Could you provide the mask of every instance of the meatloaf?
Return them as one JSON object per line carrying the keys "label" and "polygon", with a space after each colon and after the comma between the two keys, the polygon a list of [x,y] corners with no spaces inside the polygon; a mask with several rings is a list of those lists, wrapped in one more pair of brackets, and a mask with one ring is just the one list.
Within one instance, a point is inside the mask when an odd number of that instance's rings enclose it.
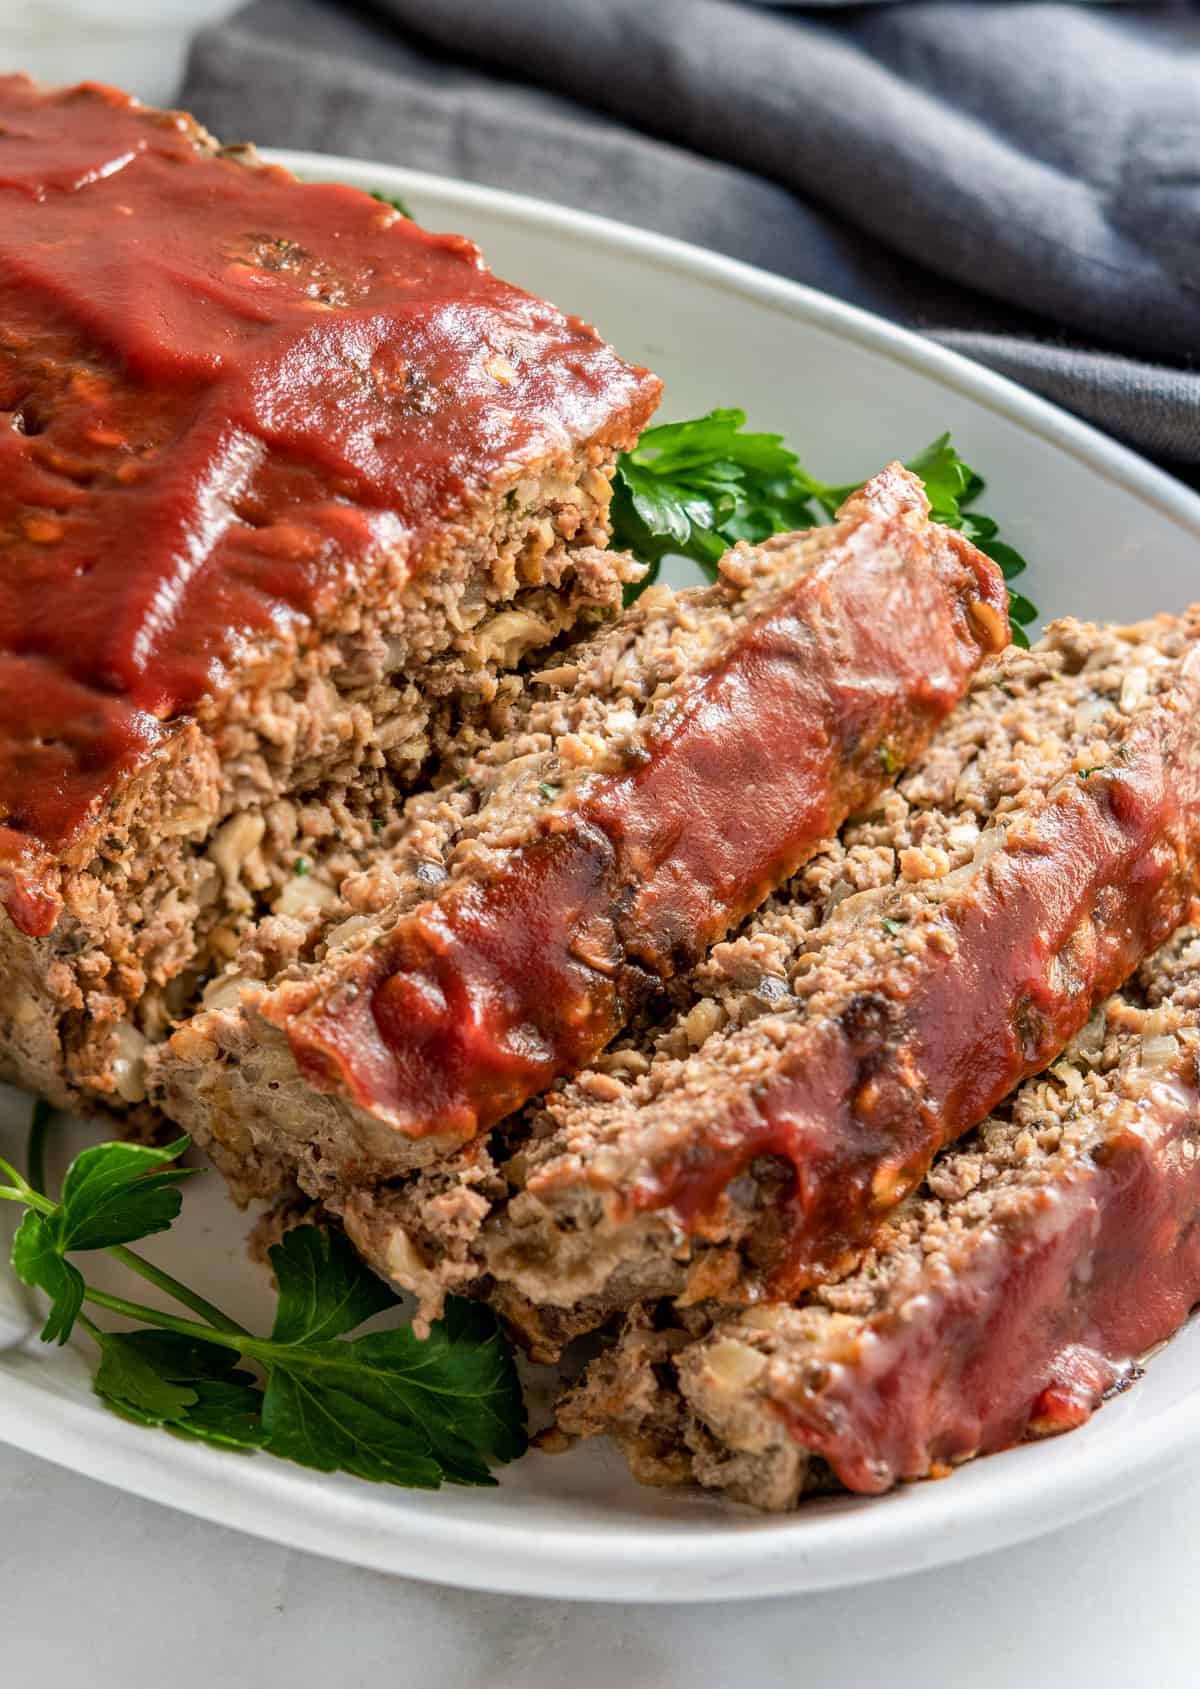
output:
{"label": "meatloaf", "polygon": [[764,1302],[743,1311],[637,1309],[619,1339],[561,1404],[560,1424],[571,1433],[613,1432],[639,1476],[652,1484],[694,1480],[766,1509],[787,1509],[812,1490],[841,1486],[867,1494],[948,1469],[980,1454],[1071,1428],[1138,1375],[1140,1356],[1177,1330],[1200,1296],[1200,933],[1186,928],[1093,1018],[1049,1072],[1029,1081],[976,1134],[935,1162],[923,1187],[898,1210],[855,1272],[791,1302]]}
{"label": "meatloaf", "polygon": [[400,854],[349,887],[277,971],[256,938],[250,963],[213,982],[205,1009],[178,1029],[152,1062],[152,1090],[167,1114],[216,1154],[242,1194],[265,1195],[292,1180],[334,1207],[414,1166],[439,1163],[558,1077],[590,1061],[663,981],[689,965],[804,861],[851,810],[871,801],[956,703],[983,657],[1007,639],[1003,582],[994,566],[958,534],[931,523],[921,484],[895,464],[848,501],[835,525],[732,550],[711,590],[647,595],[613,627],[502,694],[474,729],[467,723],[437,792],[413,800]]}
{"label": "meatloaf", "polygon": [[429,233],[371,195],[337,185],[305,185],[242,148],[221,148],[186,115],[149,110],[117,91],[92,84],[46,94],[22,77],[0,76],[0,719],[0,1073],[62,1102],[137,1101],[141,1047],[187,1000],[186,981],[228,954],[261,891],[238,876],[238,860],[262,862],[265,845],[296,830],[276,804],[356,809],[364,847],[452,730],[459,698],[474,704],[525,654],[619,603],[629,561],[604,550],[614,456],[633,443],[660,394],[657,378],[620,360],[589,326],[493,276],[469,240]]}
{"label": "meatloaf", "polygon": [[1012,650],[981,672],[971,694],[893,793],[855,820],[737,935],[672,984],[673,1012],[665,1019],[644,1018],[600,1060],[462,1160],[456,1171],[353,1195],[345,1225],[368,1257],[435,1308],[446,1287],[489,1295],[540,1358],[552,1359],[566,1340],[645,1298],[744,1301],[785,1294],[846,1269],[898,1202],[920,1182],[937,1147],[977,1124],[1013,1086],[1054,1059],[1104,999],[1186,917],[1195,886],[1200,808],[1200,612],[1123,629],[1060,622],[1030,654]]}

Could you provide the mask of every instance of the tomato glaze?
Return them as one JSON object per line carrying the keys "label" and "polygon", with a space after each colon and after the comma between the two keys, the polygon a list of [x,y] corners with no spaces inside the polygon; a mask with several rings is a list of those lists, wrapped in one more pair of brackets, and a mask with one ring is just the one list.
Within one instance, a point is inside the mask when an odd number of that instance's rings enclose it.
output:
{"label": "tomato glaze", "polygon": [[1176,1331],[1200,1295],[1200,1100],[1193,1048],[1170,1070],[1135,1072],[1096,1146],[1036,1189],[1016,1190],[1002,1218],[957,1239],[937,1272],[926,1273],[913,1293],[822,1353],[823,1365],[804,1370],[772,1402],[798,1442],[823,1455],[843,1485],[860,1492],[879,1492],[899,1481],[947,1471],[966,1458],[1076,1427],[1112,1392],[1136,1375],[1135,1358]]}
{"label": "tomato glaze", "polygon": [[1005,621],[1005,586],[994,565],[959,535],[919,522],[923,494],[895,468],[872,480],[820,560],[763,609],[650,725],[620,770],[589,776],[570,800],[550,806],[538,831],[480,884],[465,876],[336,971],[334,979],[277,991],[263,1011],[286,1029],[297,1062],[314,1086],[339,1090],[406,1135],[469,1138],[599,1052],[658,981],[696,960],[888,782],[887,768],[915,756],[961,697]]}
{"label": "tomato glaze", "polygon": [[178,718],[210,709],[239,663],[288,641],[397,555],[413,570],[437,556],[449,520],[532,464],[593,439],[628,442],[658,398],[656,378],[623,363],[587,325],[493,276],[470,240],[428,232],[357,188],[301,184],[284,171],[217,154],[189,117],[152,111],[99,84],[42,94],[23,77],[0,77],[0,727],[0,858],[10,915],[28,932],[48,932],[55,921],[57,863],[87,858],[89,833],[123,779],[153,756]]}
{"label": "tomato glaze", "polygon": [[919,964],[869,1002],[851,1001],[843,1013],[802,1022],[774,1077],[726,1111],[717,1110],[676,1159],[655,1168],[636,1193],[639,1208],[669,1211],[682,1230],[700,1235],[733,1181],[759,1156],[777,1156],[794,1174],[789,1196],[781,1202],[772,1260],[759,1266],[771,1294],[789,1298],[853,1260],[891,1210],[919,1183],[938,1149],[972,1128],[1019,1082],[1047,1066],[1134,968],[1194,912],[1200,872],[1200,660],[1195,653],[1182,666],[1177,689],[1164,706],[1131,733],[1120,768],[1062,784],[1039,814],[1034,835],[996,854],[958,903],[929,910],[928,925],[950,941],[921,948]]}

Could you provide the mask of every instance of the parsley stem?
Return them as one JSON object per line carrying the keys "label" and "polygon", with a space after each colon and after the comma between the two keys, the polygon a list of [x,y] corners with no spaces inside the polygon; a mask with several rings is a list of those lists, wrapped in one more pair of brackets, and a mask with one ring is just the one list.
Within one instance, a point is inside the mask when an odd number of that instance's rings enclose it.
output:
{"label": "parsley stem", "polygon": [[8,1189],[0,1188],[0,1193],[6,1200],[18,1200],[42,1214],[47,1214],[53,1211],[56,1205],[33,1188],[21,1174],[9,1163],[0,1156],[0,1172],[8,1176],[12,1182],[12,1188]]}
{"label": "parsley stem", "polygon": [[27,1158],[29,1184],[37,1192],[44,1195],[46,1186],[46,1174],[45,1159],[47,1138],[52,1112],[50,1105],[43,1099],[38,1099],[34,1105],[29,1134]]}
{"label": "parsley stem", "polygon": [[[258,1359],[265,1365],[288,1350],[288,1346],[276,1344],[271,1339],[257,1338],[240,1326],[231,1331],[200,1324],[103,1291],[87,1283],[85,1290],[86,1301],[143,1324],[230,1349],[248,1358]],[[314,1361],[320,1357],[305,1357]]]}
{"label": "parsley stem", "polygon": [[234,1333],[199,1324],[99,1290],[89,1285],[85,1288],[85,1300],[110,1311],[148,1325],[202,1341],[244,1352],[243,1341]]}
{"label": "parsley stem", "polygon": [[0,1170],[12,1180],[13,1186],[22,1192],[28,1188],[26,1180],[22,1176],[9,1162],[0,1156]]}
{"label": "parsley stem", "polygon": [[248,1335],[245,1329],[204,1298],[152,1263],[123,1245],[114,1245],[106,1251],[125,1266],[197,1314],[215,1328],[233,1334]]}
{"label": "parsley stem", "polygon": [[[128,1268],[200,1315],[212,1328],[233,1335],[249,1336],[243,1327],[195,1292],[123,1245],[115,1245],[105,1251]],[[54,1205],[30,1189],[0,1186],[0,1200],[15,1201],[27,1207],[35,1207],[44,1213],[52,1210]],[[13,1171],[0,1157],[0,1163],[11,1175]]]}

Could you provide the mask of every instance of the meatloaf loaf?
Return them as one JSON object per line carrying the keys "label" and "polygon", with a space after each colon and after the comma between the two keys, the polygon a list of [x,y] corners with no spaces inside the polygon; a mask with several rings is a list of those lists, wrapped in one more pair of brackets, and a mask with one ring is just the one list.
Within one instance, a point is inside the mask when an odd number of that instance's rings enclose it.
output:
{"label": "meatloaf loaf", "polygon": [[765,1509],[787,1509],[812,1490],[836,1487],[875,1493],[903,1480],[941,1474],[973,1456],[1071,1428],[1138,1375],[1138,1358],[1178,1329],[1200,1294],[1200,933],[1185,929],[1094,1017],[1049,1072],[1029,1081],[976,1134],[935,1162],[922,1188],[899,1209],[856,1271],[792,1303],[766,1302],[737,1313],[701,1308],[636,1310],[619,1339],[561,1404],[560,1426],[571,1433],[613,1432],[645,1482],[698,1481]]}
{"label": "meatloaf loaf", "polygon": [[1188,915],[1200,845],[1200,612],[1122,629],[1059,623],[1030,654],[1011,650],[980,674],[971,695],[893,794],[856,820],[747,926],[673,986],[673,1014],[640,1022],[598,1062],[449,1170],[354,1197],[344,1210],[347,1230],[372,1261],[423,1296],[429,1314],[447,1287],[489,1295],[539,1357],[552,1359],[566,1340],[645,1298],[751,1301],[845,1271],[892,1209],[920,1182],[937,1147],[977,1124],[1013,1086],[1054,1059],[1105,997]]}
{"label": "meatloaf loaf", "polygon": [[187,1000],[186,982],[227,954],[262,892],[237,871],[248,860],[263,883],[280,877],[262,858],[272,840],[303,836],[278,803],[357,812],[346,847],[357,853],[451,730],[455,699],[487,696],[500,673],[586,616],[617,607],[629,561],[604,551],[614,455],[633,443],[660,394],[657,378],[620,360],[588,326],[494,277],[469,240],[428,233],[373,196],[338,185],[305,185],[242,148],[221,149],[186,115],[151,110],[96,84],[46,94],[22,77],[0,77],[0,706],[0,1073],[62,1102],[137,1101],[141,1048]]}
{"label": "meatloaf loaf", "polygon": [[647,596],[614,627],[501,696],[474,730],[466,723],[437,793],[412,800],[400,850],[364,882],[354,881],[278,966],[278,932],[261,935],[151,1062],[153,1092],[167,1114],[214,1152],[243,1194],[263,1195],[293,1180],[334,1207],[413,1166],[439,1162],[552,1081],[591,1060],[666,977],[689,965],[804,861],[851,810],[871,801],[962,695],[981,659],[1008,638],[1003,584],[995,567],[958,534],[931,523],[921,484],[895,464],[848,501],[834,526],[731,551],[712,590]]}

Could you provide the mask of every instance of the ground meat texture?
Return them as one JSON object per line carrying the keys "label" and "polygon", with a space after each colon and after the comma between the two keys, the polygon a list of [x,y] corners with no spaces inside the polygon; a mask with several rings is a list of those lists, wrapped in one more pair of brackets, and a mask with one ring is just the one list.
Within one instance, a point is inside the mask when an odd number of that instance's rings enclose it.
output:
{"label": "ground meat texture", "polygon": [[850,810],[870,801],[950,711],[983,658],[1006,638],[1004,587],[994,566],[956,533],[931,523],[920,483],[895,465],[850,499],[834,527],[733,549],[711,591],[654,597],[585,649],[571,649],[522,696],[499,699],[475,749],[469,732],[447,777],[481,790],[479,807],[429,854],[440,887],[397,894],[345,943],[328,946],[309,969],[244,993],[237,1006],[183,1026],[155,1065],[164,1109],[205,1143],[250,1133],[264,1171],[289,1169],[310,1192],[335,1206],[349,1187],[372,1185],[473,1139],[544,1086],[594,1057],[662,980],[692,963],[815,850]]}
{"label": "ground meat texture", "polygon": [[618,1341],[562,1404],[559,1423],[574,1434],[612,1431],[629,1452],[636,1474],[698,1481],[776,1511],[833,1482],[864,1494],[947,1470],[975,1456],[1072,1428],[1138,1375],[1138,1357],[1176,1331],[1200,1296],[1200,934],[1186,928],[1101,1012],[1048,1073],[1028,1082],[977,1134],[936,1161],[924,1186],[898,1210],[856,1272],[793,1303],[768,1302],[738,1313],[639,1309]]}
{"label": "ground meat texture", "polygon": [[240,912],[211,856],[230,820],[268,828],[273,804],[321,794],[362,807],[365,789],[388,782],[401,797],[452,738],[458,716],[494,695],[498,677],[578,625],[614,613],[631,565],[603,548],[615,454],[634,443],[660,392],[656,378],[624,363],[585,325],[492,276],[469,241],[427,233],[357,189],[303,185],[244,148],[221,149],[186,116],[147,110],[114,91],[93,86],[45,94],[21,77],[0,77],[0,122],[7,133],[0,179],[0,587],[0,945],[9,981],[0,1029],[0,1073],[68,1103],[124,1099],[121,1047],[146,1034],[144,999],[211,965],[207,938]]}
{"label": "ground meat texture", "polygon": [[692,977],[704,993],[544,1101],[508,1161],[513,1196],[488,1217],[475,1244],[481,1286],[543,1356],[550,1326],[562,1336],[600,1324],[613,1312],[653,1295],[736,1302],[788,1294],[842,1271],[925,1173],[937,1148],[976,1125],[1012,1086],[1054,1058],[1107,996],[1186,916],[1195,887],[1200,803],[1200,660],[1193,649],[1200,616],[1116,630],[1061,623],[1035,651],[1000,658],[881,813],[847,829],[840,845]]}

